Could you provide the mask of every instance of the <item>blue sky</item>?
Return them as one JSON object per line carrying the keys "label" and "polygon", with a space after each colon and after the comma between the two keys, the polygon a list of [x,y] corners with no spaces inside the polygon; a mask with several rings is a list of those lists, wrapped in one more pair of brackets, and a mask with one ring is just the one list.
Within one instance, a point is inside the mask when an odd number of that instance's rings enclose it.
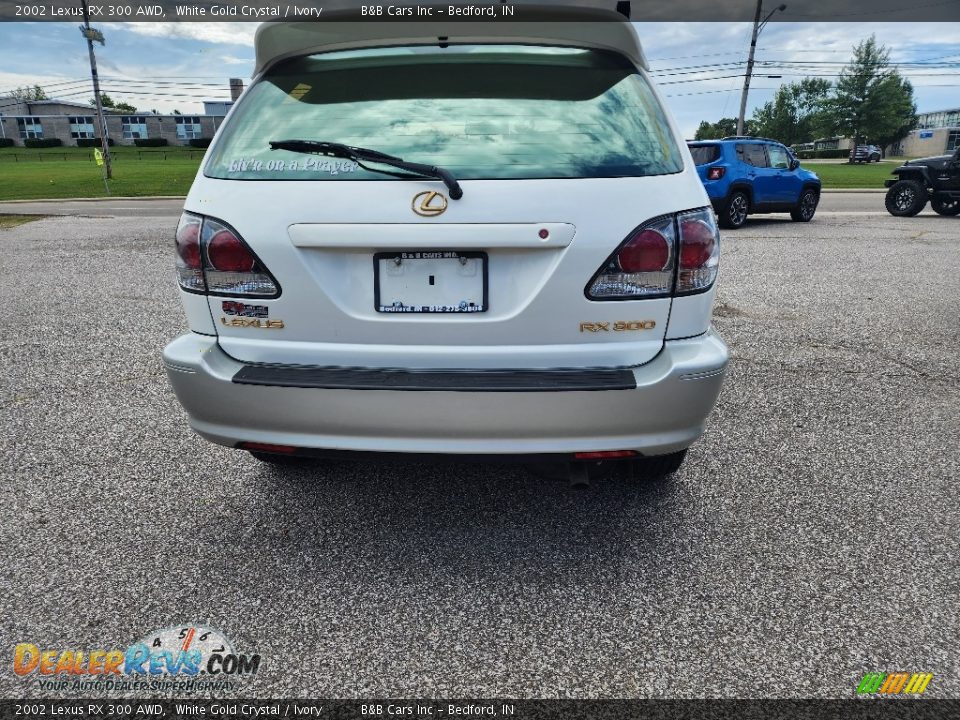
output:
{"label": "blue sky", "polygon": [[[108,44],[96,48],[104,92],[144,110],[201,112],[203,99],[228,99],[227,80],[231,77],[249,78],[253,64],[253,36],[257,23],[101,23]],[[893,61],[907,63],[901,71],[912,79],[919,112],[960,107],[960,23],[799,23],[783,22],[767,24],[758,44],[757,60],[771,63],[788,62],[794,65],[757,68],[751,90],[748,111],[770,99],[780,84],[814,73],[834,75],[849,58],[852,45],[871,33],[891,49]],[[745,61],[751,28],[749,23],[645,23],[637,26],[655,77],[685,135],[692,136],[699,122],[737,115],[742,77],[728,77],[742,71],[725,64]],[[53,97],[85,102],[92,97],[86,48],[75,23],[0,23],[0,93],[22,85],[38,83]],[[939,63],[931,68],[915,64],[928,61]]]}

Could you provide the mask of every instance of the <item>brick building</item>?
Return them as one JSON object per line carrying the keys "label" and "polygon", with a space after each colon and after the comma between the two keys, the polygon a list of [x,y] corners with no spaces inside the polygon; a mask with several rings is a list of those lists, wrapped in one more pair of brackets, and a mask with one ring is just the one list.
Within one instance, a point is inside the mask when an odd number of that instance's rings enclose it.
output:
{"label": "brick building", "polygon": [[[11,138],[16,145],[23,145],[25,140],[32,138],[59,138],[64,146],[76,146],[78,140],[98,138],[100,129],[95,109],[91,105],[58,100],[23,101],[10,97],[0,97],[0,137]],[[109,108],[104,108],[108,137],[118,145],[133,145],[136,139],[163,138],[170,145],[188,145],[190,140],[212,138],[242,88],[237,81],[231,81],[232,101],[204,101],[204,114],[188,115],[120,112]]]}

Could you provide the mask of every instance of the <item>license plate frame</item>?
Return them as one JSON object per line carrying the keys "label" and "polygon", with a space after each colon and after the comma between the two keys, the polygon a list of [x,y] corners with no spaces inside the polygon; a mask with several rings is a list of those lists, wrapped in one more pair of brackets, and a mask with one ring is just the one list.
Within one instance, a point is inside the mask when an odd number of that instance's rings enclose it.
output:
{"label": "license plate frame", "polygon": [[[489,264],[488,253],[481,251],[447,250],[441,249],[424,249],[416,250],[407,249],[395,251],[374,253],[373,258],[374,284],[374,308],[376,312],[386,314],[410,314],[419,315],[438,314],[469,315],[487,312],[489,308]],[[416,262],[458,261],[462,258],[479,261],[482,296],[480,304],[472,303],[464,307],[462,302],[453,301],[451,305],[383,305],[381,297],[381,274],[383,270],[382,261],[394,261],[398,258],[403,261]]]}

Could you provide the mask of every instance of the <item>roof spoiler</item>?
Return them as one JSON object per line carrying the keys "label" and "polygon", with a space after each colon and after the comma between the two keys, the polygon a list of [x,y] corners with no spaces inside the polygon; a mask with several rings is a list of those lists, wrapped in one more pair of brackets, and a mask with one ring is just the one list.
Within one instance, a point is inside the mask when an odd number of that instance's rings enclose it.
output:
{"label": "roof spoiler", "polygon": [[[628,0],[512,0],[514,5],[527,11],[527,17],[536,18],[539,12],[544,19],[505,22],[501,20],[447,21],[420,22],[414,21],[384,22],[373,20],[358,21],[356,0],[326,0],[318,20],[307,22],[265,22],[257,29],[255,42],[256,52],[254,78],[278,62],[295,56],[332,51],[436,43],[440,37],[451,44],[481,44],[493,42],[524,44],[551,44],[609,50],[623,55],[640,68],[649,69],[640,41],[630,20],[632,2]],[[464,0],[442,0],[450,5]],[[426,5],[440,0],[427,0]]]}

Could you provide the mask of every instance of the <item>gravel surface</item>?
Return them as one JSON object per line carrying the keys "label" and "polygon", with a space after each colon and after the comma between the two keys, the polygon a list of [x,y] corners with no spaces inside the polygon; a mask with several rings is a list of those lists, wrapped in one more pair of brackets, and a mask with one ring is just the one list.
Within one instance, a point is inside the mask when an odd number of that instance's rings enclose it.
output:
{"label": "gravel surface", "polygon": [[648,485],[615,478],[578,491],[505,465],[344,463],[275,470],[239,452],[206,443],[189,430],[160,365],[161,347],[186,328],[172,279],[171,219],[51,218],[0,233],[2,324],[0,543],[5,549],[0,579],[0,697],[44,696],[34,676],[23,680],[10,672],[14,644],[27,641],[50,649],[124,648],[154,629],[199,622],[222,630],[239,650],[262,654],[260,673],[237,681],[235,694],[258,696],[761,697],[849,697],[867,671],[935,672],[927,696],[960,697],[958,597],[960,438],[960,220],[927,215],[905,220],[879,214],[819,217],[807,226],[785,220],[751,220],[743,231],[726,233],[716,324],[732,349],[732,368],[707,433],[674,478]]}

